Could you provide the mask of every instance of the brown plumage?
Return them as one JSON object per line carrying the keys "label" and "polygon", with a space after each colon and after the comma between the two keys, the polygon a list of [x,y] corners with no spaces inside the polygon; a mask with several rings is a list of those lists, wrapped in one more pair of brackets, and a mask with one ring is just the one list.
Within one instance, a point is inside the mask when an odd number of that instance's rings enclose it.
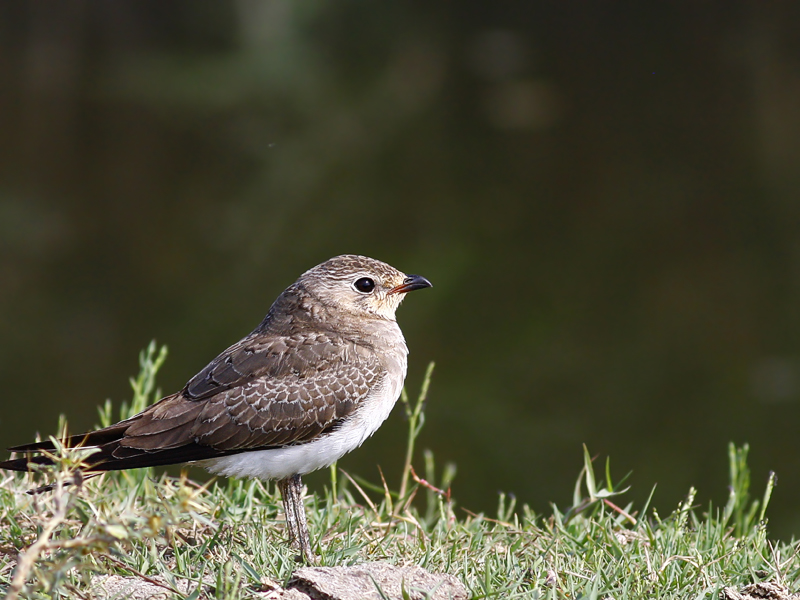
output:
{"label": "brown plumage", "polygon": [[[100,450],[85,459],[91,471],[116,470],[202,460],[255,449],[267,449],[302,443],[328,432],[351,413],[380,378],[381,367],[371,348],[363,342],[359,344],[334,335],[314,332],[284,334],[272,331],[274,321],[269,318],[251,334],[226,350],[190,381],[181,392],[166,397],[132,418],[103,429],[69,437],[66,446],[95,446]],[[11,447],[13,452],[26,453],[54,450],[51,441]],[[26,470],[29,457],[0,462],[0,468]],[[47,457],[32,457],[32,462],[48,463]]]}
{"label": "brown plumage", "polygon": [[[290,527],[290,537],[298,542],[307,560],[312,560],[299,492],[300,475],[331,463],[361,443],[380,425],[397,399],[405,376],[407,348],[393,315],[406,292],[431,286],[422,276],[407,276],[381,261],[359,256],[345,255],[331,259],[306,272],[279,296],[260,325],[250,334],[223,352],[187,383],[181,391],[164,398],[133,417],[103,429],[69,437],[65,445],[97,447],[97,451],[86,458],[86,471],[106,471],[198,461],[214,473],[280,479]],[[44,464],[51,462],[42,452],[53,450],[52,442],[44,441],[10,448],[26,457],[0,462],[0,469],[27,470],[29,463]]]}

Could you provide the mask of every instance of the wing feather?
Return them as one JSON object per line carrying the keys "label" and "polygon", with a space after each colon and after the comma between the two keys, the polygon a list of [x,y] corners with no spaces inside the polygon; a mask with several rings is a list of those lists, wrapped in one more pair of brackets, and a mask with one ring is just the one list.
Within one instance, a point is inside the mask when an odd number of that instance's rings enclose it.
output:
{"label": "wing feather", "polygon": [[[86,445],[100,448],[88,460],[88,470],[112,470],[179,463],[216,457],[248,450],[264,449],[304,443],[334,428],[354,412],[373,387],[381,385],[384,371],[372,352],[327,332],[275,337],[257,331],[224,352],[193,378],[181,392],[165,398],[134,417],[107,428],[68,438],[69,446]],[[0,462],[0,467],[24,471],[28,460],[47,463],[46,456]],[[15,447],[13,451],[35,453],[53,449],[49,441]]]}

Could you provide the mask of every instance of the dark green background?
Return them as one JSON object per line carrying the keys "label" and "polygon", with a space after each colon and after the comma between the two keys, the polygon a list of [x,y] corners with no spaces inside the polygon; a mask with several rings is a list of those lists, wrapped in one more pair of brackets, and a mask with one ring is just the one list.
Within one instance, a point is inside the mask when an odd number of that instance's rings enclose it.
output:
{"label": "dark green background", "polygon": [[[750,441],[757,494],[773,468],[780,477],[770,515],[773,535],[800,534],[798,431],[800,411],[800,4],[748,2],[491,2],[85,1],[0,3],[0,441],[7,446],[54,432],[59,412],[67,413],[75,431],[93,425],[99,402],[127,398],[138,351],[154,337],[172,351],[159,382],[166,393],[176,390],[220,351],[256,326],[278,293],[304,270],[339,253],[365,253],[431,279],[436,288],[411,296],[398,315],[411,348],[409,384],[416,391],[428,360],[438,361],[421,445],[459,466],[453,495],[472,511],[493,508],[498,490],[512,491],[539,511],[568,504],[581,462],[581,444],[611,461],[618,477],[632,469],[630,498],[641,504],[657,481],[654,504],[667,514],[694,484],[701,504],[726,500],[726,444]],[[400,410],[363,449],[342,461],[344,467],[376,481],[378,462],[396,482],[405,430]]]}

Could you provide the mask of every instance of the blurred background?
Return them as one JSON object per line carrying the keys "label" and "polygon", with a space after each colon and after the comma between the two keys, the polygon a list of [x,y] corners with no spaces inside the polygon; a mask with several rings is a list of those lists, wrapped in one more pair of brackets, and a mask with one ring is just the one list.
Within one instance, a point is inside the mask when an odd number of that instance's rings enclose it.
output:
{"label": "blurred background", "polygon": [[[610,463],[617,478],[632,470],[627,501],[643,502],[657,482],[653,503],[665,515],[696,485],[700,505],[727,499],[727,443],[751,443],[754,494],[760,495],[771,468],[780,476],[769,515],[773,536],[800,535],[798,430],[800,412],[800,3],[365,2],[64,0],[0,4],[0,441],[5,447],[55,432],[58,414],[66,413],[75,432],[94,425],[98,403],[127,399],[139,352],[153,337],[171,349],[159,382],[165,394],[178,389],[214,356],[257,326],[274,298],[303,271],[337,253],[363,253],[429,278],[436,288],[411,296],[398,314],[411,350],[408,387],[415,396],[428,361],[437,361],[421,444],[459,467],[452,494],[469,510],[493,510],[500,489],[546,513],[549,501],[567,507],[582,463],[581,443]],[[340,466],[378,482],[377,463],[397,482],[406,432],[402,410],[396,410],[378,434]]]}

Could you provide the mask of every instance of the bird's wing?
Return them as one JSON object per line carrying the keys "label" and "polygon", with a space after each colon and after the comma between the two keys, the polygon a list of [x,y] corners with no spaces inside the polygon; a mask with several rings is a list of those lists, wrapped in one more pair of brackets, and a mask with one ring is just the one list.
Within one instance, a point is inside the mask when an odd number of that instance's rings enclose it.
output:
{"label": "bird's wing", "polygon": [[[251,336],[234,345],[219,356],[189,382],[182,392],[167,397],[130,419],[100,430],[69,438],[68,445],[98,446],[99,451],[88,458],[90,470],[111,470],[194,461],[255,449],[263,449],[302,443],[334,428],[355,409],[371,390],[383,384],[384,371],[372,352],[360,345],[320,334],[304,336],[278,337]],[[53,449],[49,441],[12,448],[20,453]],[[25,459],[0,463],[0,467],[17,468],[14,464]]]}
{"label": "bird's wing", "polygon": [[383,371],[374,355],[351,343],[319,336],[315,338],[282,338],[276,343],[263,344],[250,350],[245,346],[238,347],[230,354],[221,356],[189,382],[183,393],[155,406],[127,429],[120,444],[124,447],[148,450],[183,445],[191,441],[223,451],[230,451],[290,445],[304,442],[317,436],[351,414],[370,390],[382,384]]}
{"label": "bird's wing", "polygon": [[271,336],[252,334],[229,348],[217,357],[189,381],[182,393],[190,400],[203,400],[227,390],[241,386],[259,377],[275,378],[290,375],[307,377],[345,362],[351,357],[358,358],[363,352],[358,353],[356,345],[321,332],[308,333],[282,336]]}

